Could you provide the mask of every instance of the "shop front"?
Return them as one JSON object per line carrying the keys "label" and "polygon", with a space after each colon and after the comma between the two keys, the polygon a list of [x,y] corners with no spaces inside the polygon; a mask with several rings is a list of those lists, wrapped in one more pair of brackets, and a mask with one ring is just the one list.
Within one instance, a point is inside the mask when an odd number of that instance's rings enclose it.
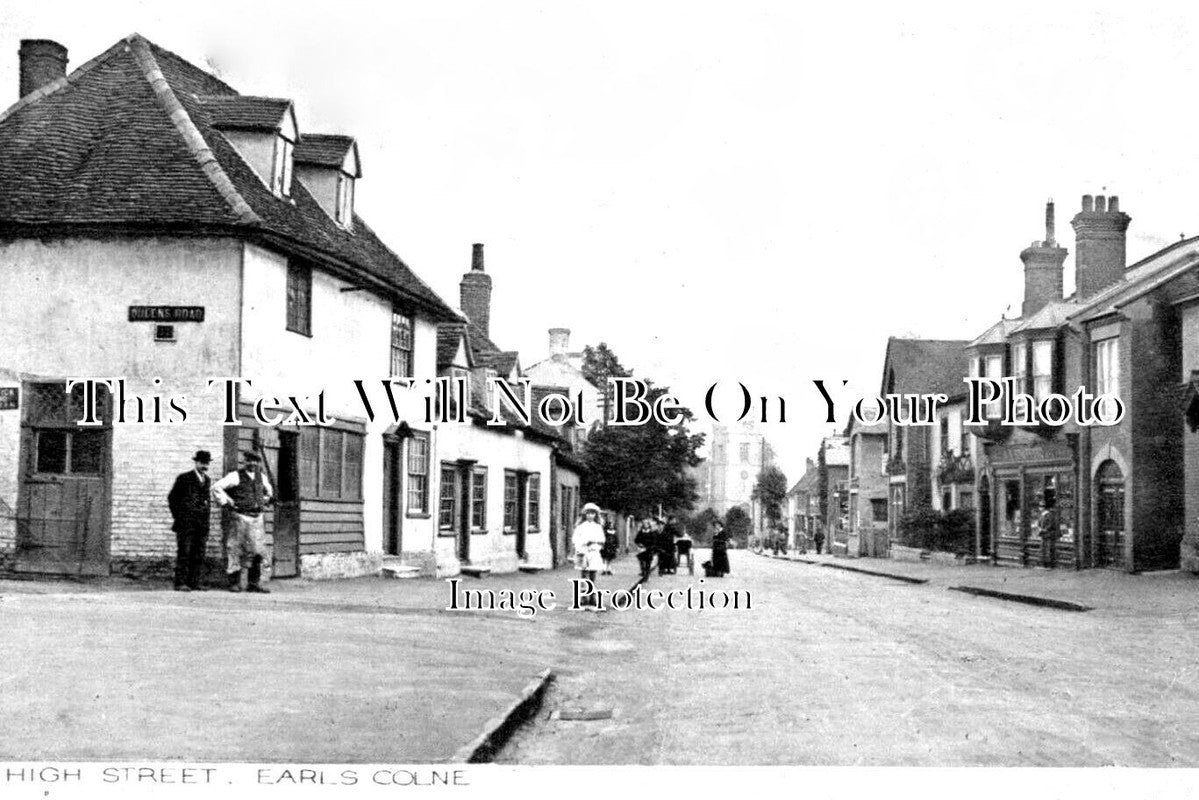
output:
{"label": "shop front", "polygon": [[991,445],[988,454],[989,477],[982,485],[991,487],[989,529],[993,533],[991,552],[995,561],[1012,565],[1074,568],[1078,566],[1076,469],[1073,449],[1068,443],[1051,441],[1032,445]]}

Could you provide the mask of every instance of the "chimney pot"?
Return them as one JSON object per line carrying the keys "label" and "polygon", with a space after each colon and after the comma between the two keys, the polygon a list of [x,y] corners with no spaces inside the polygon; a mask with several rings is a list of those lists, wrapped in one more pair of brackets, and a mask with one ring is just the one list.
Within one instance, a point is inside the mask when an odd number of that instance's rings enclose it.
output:
{"label": "chimney pot", "polygon": [[21,40],[19,50],[19,98],[22,98],[48,84],[65,77],[68,60],[68,51],[62,44],[49,40]]}
{"label": "chimney pot", "polygon": [[481,272],[484,271],[484,245],[481,243],[476,243],[472,245],[472,270]]}
{"label": "chimney pot", "polygon": [[1119,212],[1119,200],[1118,196],[1110,196],[1108,199],[1108,206],[1109,212],[1114,213]]}
{"label": "chimney pot", "polygon": [[1055,205],[1051,198],[1046,204],[1045,221],[1046,232],[1045,243],[1046,246],[1055,246],[1056,242],[1055,235]]}
{"label": "chimney pot", "polygon": [[1104,195],[1100,195],[1095,197],[1095,211],[1098,213],[1106,213],[1106,199]]}
{"label": "chimney pot", "polygon": [[1091,195],[1082,195],[1082,211],[1088,213],[1093,211],[1093,199]]}
{"label": "chimney pot", "polygon": [[483,245],[477,243],[473,245],[471,270],[464,274],[460,282],[460,306],[470,321],[480,329],[485,336],[489,336],[490,300],[492,288],[492,278],[484,271],[483,254]]}

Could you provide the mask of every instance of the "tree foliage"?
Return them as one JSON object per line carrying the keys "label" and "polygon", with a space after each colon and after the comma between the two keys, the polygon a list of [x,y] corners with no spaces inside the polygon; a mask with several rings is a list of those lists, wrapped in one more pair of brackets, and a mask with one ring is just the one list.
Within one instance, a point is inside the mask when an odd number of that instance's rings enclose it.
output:
{"label": "tree foliage", "polygon": [[752,496],[762,504],[763,511],[771,527],[777,526],[782,516],[782,506],[786,499],[787,485],[785,474],[776,466],[770,465],[762,468],[757,477]]}
{"label": "tree foliage", "polygon": [[715,522],[722,520],[720,516],[712,507],[707,507],[697,514],[687,517],[684,521],[686,528],[698,546],[703,546],[709,544],[711,540],[711,536]]}
{"label": "tree foliage", "polygon": [[725,527],[730,539],[741,542],[742,546],[747,546],[752,527],[751,519],[747,511],[741,506],[735,506],[726,513],[725,520]]}
{"label": "tree foliage", "polygon": [[[680,408],[681,422],[667,427],[652,419],[642,425],[601,427],[589,436],[584,452],[587,471],[583,483],[584,494],[590,500],[615,511],[636,516],[647,516],[662,510],[675,513],[684,513],[692,508],[697,497],[695,480],[686,470],[701,463],[696,451],[703,445],[704,435],[691,433],[686,425],[695,418],[688,408]],[[588,380],[605,388],[609,377],[628,377],[631,373],[620,364],[619,360],[605,343],[594,347],[587,346],[584,351],[583,371]],[[648,403],[669,392],[668,387],[658,387],[646,379]]]}

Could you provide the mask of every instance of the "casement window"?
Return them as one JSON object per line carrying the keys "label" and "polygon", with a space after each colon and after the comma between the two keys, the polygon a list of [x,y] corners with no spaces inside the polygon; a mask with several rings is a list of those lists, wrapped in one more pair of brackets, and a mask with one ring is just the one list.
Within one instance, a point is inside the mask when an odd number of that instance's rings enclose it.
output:
{"label": "casement window", "polygon": [[1096,342],[1094,348],[1095,360],[1094,367],[1095,383],[1094,394],[1118,396],[1120,390],[1118,357],[1119,359],[1119,340],[1114,337]]}
{"label": "casement window", "polygon": [[294,143],[282,135],[276,135],[275,140],[274,155],[273,160],[271,190],[276,196],[282,198],[290,197],[291,193],[294,162],[293,155]]}
{"label": "casement window", "polygon": [[531,531],[536,531],[540,529],[540,473],[533,473],[527,476],[527,511],[528,529]]}
{"label": "casement window", "polygon": [[301,496],[324,499],[361,500],[364,459],[364,435],[350,431],[323,428],[302,428],[300,433],[299,464]]}
{"label": "casement window", "polygon": [[471,474],[471,529],[477,531],[485,531],[487,526],[487,467],[475,467]]}
{"label": "casement window", "polygon": [[391,331],[390,364],[390,377],[407,378],[413,377],[413,317],[393,309]]}
{"label": "casement window", "polygon": [[354,201],[354,177],[343,173],[338,176],[336,214],[336,220],[338,224],[347,229],[352,227]]}
{"label": "casement window", "polygon": [[1053,342],[1048,340],[1032,342],[1032,368],[1033,396],[1038,402],[1052,393],[1053,377]]}
{"label": "casement window", "polygon": [[515,472],[505,471],[504,478],[504,501],[503,505],[504,511],[503,527],[505,533],[514,533],[517,529],[519,522],[518,485],[518,477]]}
{"label": "casement window", "polygon": [[312,271],[310,266],[289,260],[287,276],[286,297],[286,329],[306,336],[312,336],[311,316],[312,306]]}
{"label": "casement window", "polygon": [[416,432],[408,442],[407,465],[407,510],[409,514],[425,515],[429,510],[429,479],[430,459],[429,438],[428,434]]}
{"label": "casement window", "polygon": [[[985,356],[984,367],[985,365],[985,378],[998,382],[1003,378],[1003,356],[999,354]],[[985,415],[988,419],[999,418],[1002,414],[1002,407],[1000,401],[992,401],[985,404]]]}
{"label": "casement window", "polygon": [[1015,379],[1016,391],[1019,393],[1027,393],[1028,387],[1028,378],[1027,345],[1025,342],[1017,342],[1012,345],[1011,355],[1012,359],[1012,375]]}
{"label": "casement window", "polygon": [[440,473],[439,515],[439,530],[453,536],[455,523],[458,517],[458,507],[461,495],[461,489],[459,481],[459,471],[454,465],[442,463]]}

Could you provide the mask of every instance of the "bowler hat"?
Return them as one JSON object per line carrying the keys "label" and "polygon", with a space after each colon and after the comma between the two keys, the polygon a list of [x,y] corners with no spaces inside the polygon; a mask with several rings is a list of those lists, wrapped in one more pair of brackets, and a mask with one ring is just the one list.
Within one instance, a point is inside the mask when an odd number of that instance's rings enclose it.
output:
{"label": "bowler hat", "polygon": [[211,453],[206,450],[198,450],[195,454],[193,458],[194,461],[206,464],[212,461]]}
{"label": "bowler hat", "polygon": [[245,461],[250,462],[261,462],[261,457],[257,452],[251,451],[243,451],[242,456]]}

